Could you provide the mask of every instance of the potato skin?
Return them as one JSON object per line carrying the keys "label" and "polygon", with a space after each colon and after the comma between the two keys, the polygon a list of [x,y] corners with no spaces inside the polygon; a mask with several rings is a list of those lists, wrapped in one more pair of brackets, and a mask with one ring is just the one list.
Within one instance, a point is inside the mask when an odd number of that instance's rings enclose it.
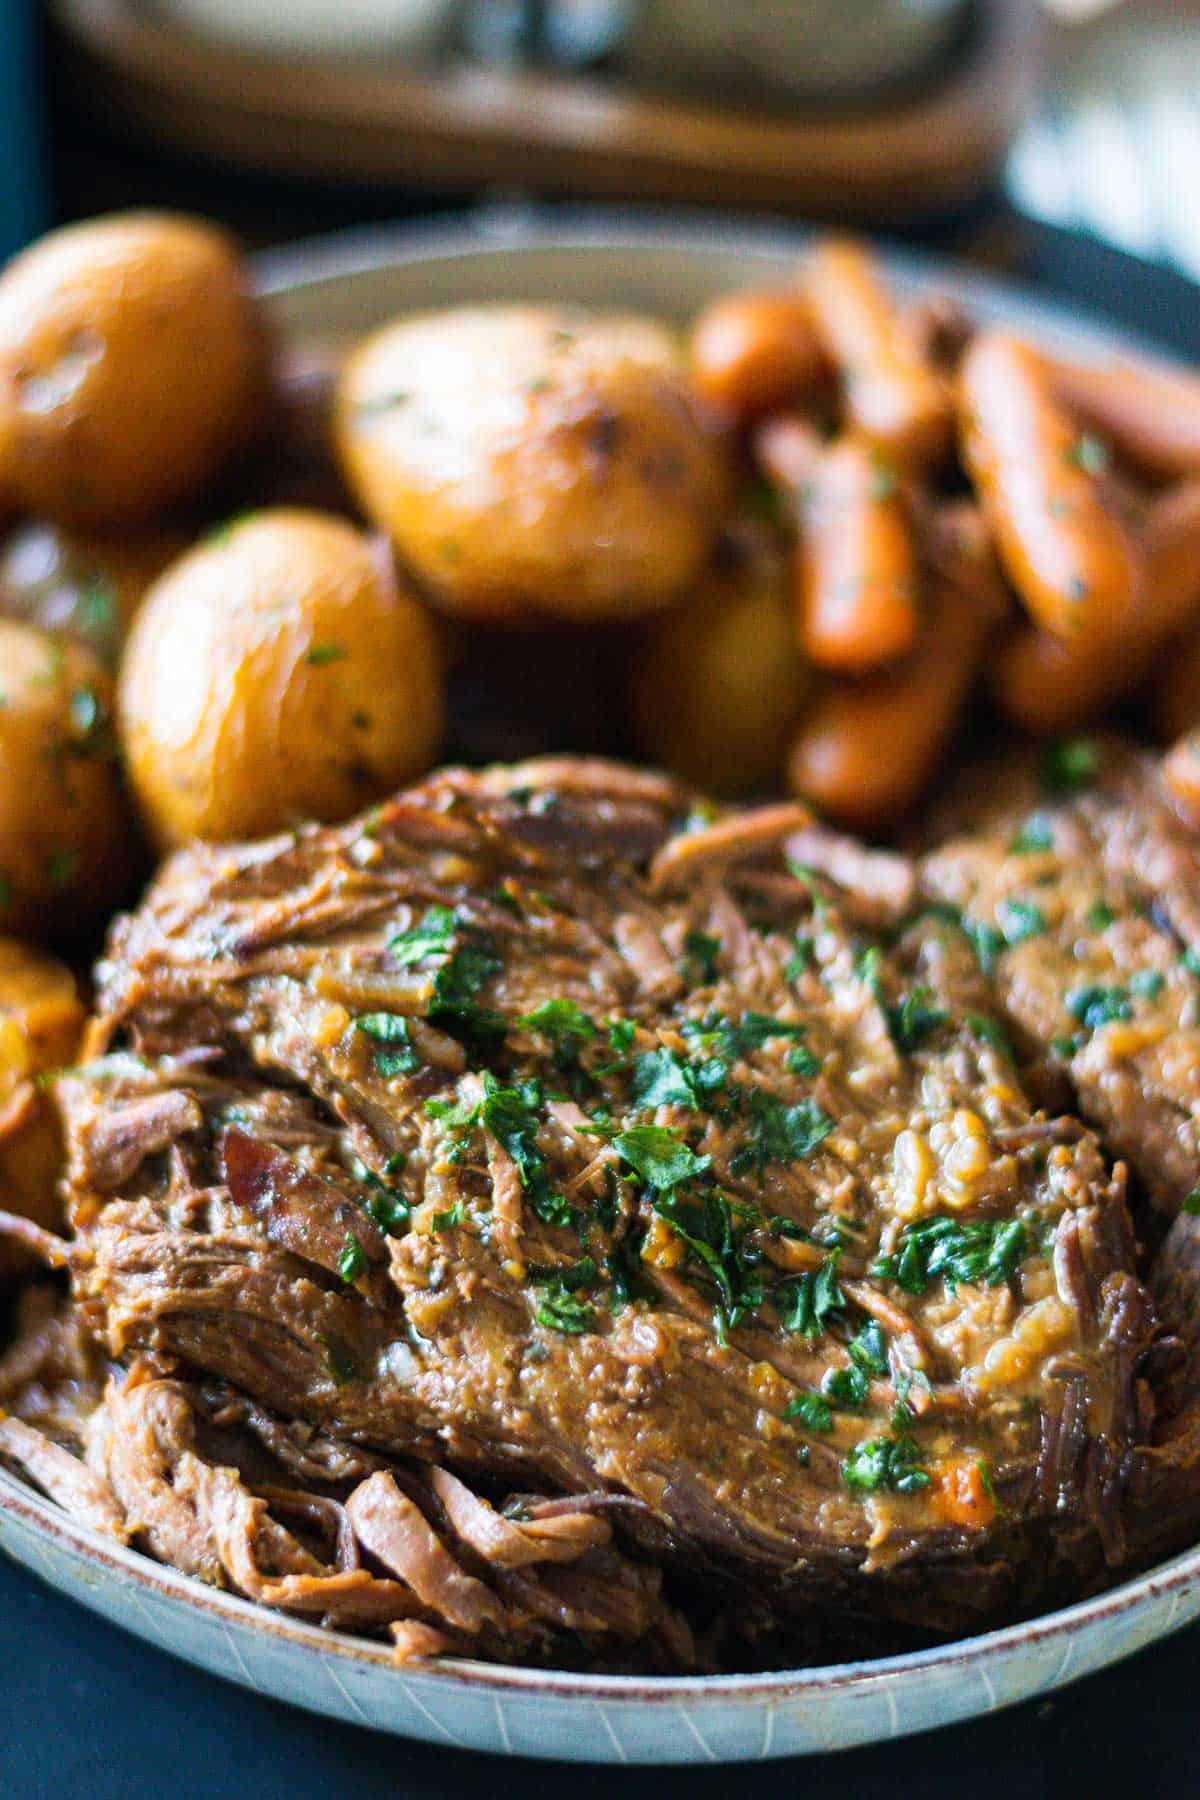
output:
{"label": "potato skin", "polygon": [[700,572],[721,521],[730,481],[725,442],[703,416],[686,382],[681,352],[667,330],[645,319],[592,316],[564,309],[514,306],[455,310],[398,321],[366,341],[349,361],[339,388],[335,425],[345,473],[364,510],[381,527],[436,604],[462,616],[499,623],[537,613],[579,621],[629,618],[662,609]]}
{"label": "potato skin", "polygon": [[198,837],[217,840],[266,834],[312,817],[330,821],[347,815],[429,767],[444,725],[441,679],[432,625],[414,599],[397,588],[387,554],[344,520],[314,512],[278,508],[249,516],[220,530],[167,570],[148,595],[131,634],[118,688],[121,735],[131,782],[152,836],[164,847]]}
{"label": "potato skin", "polygon": [[[0,938],[0,1207],[23,1214],[47,1229],[57,1229],[62,1216],[56,1186],[63,1160],[61,1133],[54,1104],[36,1085],[37,1076],[72,1062],[86,1017],[74,977],[65,965],[16,938]],[[24,1253],[0,1241],[0,1277],[19,1272],[26,1264]]]}
{"label": "potato skin", "polygon": [[714,559],[682,606],[643,627],[633,659],[631,701],[633,727],[639,752],[709,791],[735,793],[775,783],[808,686],[805,665],[796,647],[788,572],[780,546],[763,528],[741,521],[723,540]]}
{"label": "potato skin", "polygon": [[119,900],[133,865],[131,818],[119,775],[112,730],[112,683],[92,652],[21,623],[0,619],[0,685],[6,700],[0,711],[0,930],[24,932],[37,937],[77,934]]}
{"label": "potato skin", "polygon": [[151,583],[187,547],[184,533],[167,529],[109,538],[69,533],[46,521],[30,521],[16,528],[0,548],[0,613],[85,644],[108,666],[114,668],[134,617]]}
{"label": "potato skin", "polygon": [[183,217],[148,213],[113,216],[55,231],[11,262],[0,279],[0,445],[6,445],[15,497],[24,508],[80,529],[111,529],[153,517],[206,488],[225,462],[245,445],[262,414],[266,393],[266,337],[232,241],[218,229]]}

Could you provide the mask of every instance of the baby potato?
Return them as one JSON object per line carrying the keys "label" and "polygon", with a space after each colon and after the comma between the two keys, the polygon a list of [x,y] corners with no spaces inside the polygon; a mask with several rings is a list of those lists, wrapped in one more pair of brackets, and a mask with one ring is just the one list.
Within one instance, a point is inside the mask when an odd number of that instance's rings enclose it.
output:
{"label": "baby potato", "polygon": [[[57,1114],[52,1102],[37,1088],[37,1076],[72,1062],[86,1016],[74,978],[66,965],[14,938],[0,938],[0,1208],[24,1215],[47,1229],[57,1229],[61,1219],[56,1186],[62,1168],[63,1150]],[[23,1253],[0,1240],[0,1277],[18,1272],[25,1262]]]}
{"label": "baby potato", "polygon": [[540,614],[580,621],[629,618],[662,609],[701,571],[721,521],[729,480],[726,444],[701,414],[687,383],[681,351],[668,331],[647,319],[597,316],[553,307],[511,306],[457,310],[400,320],[372,336],[351,358],[340,382],[335,425],[346,475],[364,510],[382,528],[435,603],[452,613],[498,623]]}
{"label": "baby potato", "polygon": [[45,521],[31,521],[15,530],[0,549],[0,612],[88,645],[109,668],[115,666],[133,618],[150,584],[186,547],[187,538],[179,531],[162,530],[110,539],[68,533]]}
{"label": "baby potato", "polygon": [[131,820],[120,780],[111,725],[113,685],[93,652],[22,623],[0,618],[0,904],[0,929],[27,932],[38,937],[61,933],[73,935],[118,901],[132,864]]}
{"label": "baby potato", "polygon": [[147,596],[130,636],[119,685],[120,728],[129,776],[153,837],[164,847],[197,837],[215,840],[268,834],[307,818],[341,819],[425,769],[433,758],[444,726],[441,677],[432,625],[413,597],[397,588],[388,553],[339,517],[279,508],[245,516],[216,532],[164,573]]}
{"label": "baby potato", "polygon": [[643,754],[708,791],[735,792],[766,784],[777,776],[807,689],[805,666],[796,648],[788,574],[780,546],[763,527],[741,522],[723,538],[715,558],[683,605],[645,627],[632,675],[632,716],[638,747]]}
{"label": "baby potato", "polygon": [[266,396],[266,339],[235,248],[223,231],[184,217],[136,212],[92,221],[52,233],[13,260],[0,277],[0,444],[8,444],[15,498],[26,509],[78,529],[111,529],[153,517],[206,487],[228,459],[243,447],[258,423]]}

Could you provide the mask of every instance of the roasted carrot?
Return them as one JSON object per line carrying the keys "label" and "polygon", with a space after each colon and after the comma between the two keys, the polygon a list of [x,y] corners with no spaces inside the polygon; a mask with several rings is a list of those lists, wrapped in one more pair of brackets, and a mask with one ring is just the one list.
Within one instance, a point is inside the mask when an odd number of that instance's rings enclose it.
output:
{"label": "roasted carrot", "polygon": [[799,644],[813,665],[839,673],[863,674],[893,661],[912,648],[918,629],[918,569],[911,522],[894,470],[862,439],[843,438],[818,457],[802,496],[800,540],[795,554]]}
{"label": "roasted carrot", "polygon": [[809,264],[803,284],[821,338],[842,378],[848,422],[888,455],[910,467],[925,467],[940,461],[949,446],[952,427],[951,390],[920,352],[919,341],[897,315],[866,251],[855,242],[834,239],[820,247]]}
{"label": "roasted carrot", "polygon": [[[1192,480],[1166,492],[1148,507],[1140,535],[1145,574],[1139,605],[1122,629],[1111,635],[1099,631],[1068,642],[1029,624],[1019,626],[997,649],[992,665],[992,681],[999,707],[1013,723],[1030,732],[1045,733],[1069,729],[1080,724],[1138,685],[1168,645],[1200,616],[1200,480]],[[1200,719],[1200,707],[1187,717],[1189,672],[1186,653],[1165,673],[1159,704],[1164,735],[1171,736]],[[1190,685],[1200,701],[1200,665]]]}
{"label": "roasted carrot", "polygon": [[712,302],[698,317],[691,339],[692,378],[705,399],[740,423],[799,400],[820,387],[828,366],[807,305],[796,292],[752,291],[725,296]]}
{"label": "roasted carrot", "polygon": [[963,360],[959,383],[961,444],[964,460],[982,502],[1005,570],[1033,619],[1051,635],[1072,640],[1091,635],[1115,638],[1132,620],[1141,592],[1141,563],[1129,535],[1104,493],[1102,455],[1055,399],[1046,369],[1036,351],[1008,333],[991,331],[976,338]]}
{"label": "roasted carrot", "polygon": [[755,463],[769,484],[788,497],[799,497],[812,477],[823,448],[821,436],[810,420],[798,413],[784,412],[762,420],[753,433],[752,446]]}
{"label": "roasted carrot", "polygon": [[839,821],[867,830],[883,827],[905,811],[919,795],[936,766],[982,658],[993,624],[993,615],[936,572],[927,583],[926,614],[918,645],[897,668],[857,682],[834,682],[807,713],[791,748],[787,770],[790,787]]}
{"label": "roasted carrot", "polygon": [[1133,366],[1121,364],[1084,365],[1055,361],[1050,366],[1055,396],[1085,425],[1112,443],[1123,459],[1149,476],[1164,479],[1200,474],[1200,374],[1150,365]]}

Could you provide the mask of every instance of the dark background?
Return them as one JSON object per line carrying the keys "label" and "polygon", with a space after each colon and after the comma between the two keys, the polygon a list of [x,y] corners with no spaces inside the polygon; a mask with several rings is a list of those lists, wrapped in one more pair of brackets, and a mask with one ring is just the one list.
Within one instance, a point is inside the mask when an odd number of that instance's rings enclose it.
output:
{"label": "dark background", "polygon": [[425,1800],[477,1800],[520,1795],[596,1800],[619,1794],[622,1800],[729,1800],[731,1791],[812,1800],[943,1800],[1067,1800],[1068,1795],[1122,1793],[1134,1800],[1169,1794],[1185,1800],[1197,1791],[1197,1717],[1200,1706],[1200,1626],[1056,1696],[935,1733],[850,1753],[737,1769],[613,1769],[508,1761],[383,1737],[270,1703],[173,1661],[81,1610],[6,1562],[0,1562],[0,1792],[6,1800],[228,1800],[279,1796],[291,1800],[420,1796]]}

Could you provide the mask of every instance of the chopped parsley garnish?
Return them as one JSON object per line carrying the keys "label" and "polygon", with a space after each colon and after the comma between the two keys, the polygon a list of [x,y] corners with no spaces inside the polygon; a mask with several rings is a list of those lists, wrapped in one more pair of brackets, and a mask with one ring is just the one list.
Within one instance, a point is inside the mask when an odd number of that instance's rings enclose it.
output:
{"label": "chopped parsley garnish", "polygon": [[595,1023],[572,999],[559,998],[546,1001],[517,1021],[522,1028],[536,1031],[553,1040],[559,1041],[573,1039],[584,1041],[594,1038],[598,1032]]}
{"label": "chopped parsley garnish", "polygon": [[874,1262],[871,1273],[917,1296],[925,1294],[931,1281],[941,1276],[952,1293],[960,1283],[978,1283],[997,1288],[1013,1275],[1029,1248],[1027,1231],[1020,1220],[1006,1220],[963,1222],[940,1214],[906,1228],[897,1251]]}
{"label": "chopped parsley garnish", "polygon": [[1034,903],[1010,899],[1002,902],[1000,908],[1000,924],[1006,942],[1011,948],[1043,932],[1046,924],[1044,911]]}
{"label": "chopped parsley garnish", "polygon": [[552,1062],[556,1070],[565,1075],[574,1091],[580,1091],[580,1085],[590,1086],[589,1077],[579,1062],[582,1047],[597,1036],[597,1025],[572,999],[559,998],[546,1001],[518,1021],[519,1027],[539,1033],[552,1044]]}
{"label": "chopped parsley garnish", "polygon": [[741,1054],[758,1047],[775,1038],[803,1038],[807,1032],[804,1024],[783,1021],[769,1015],[751,1011],[745,1013],[740,1021],[727,1027],[731,1042]]}
{"label": "chopped parsley garnish", "polygon": [[357,1237],[350,1232],[338,1260],[338,1272],[343,1282],[350,1284],[364,1274],[368,1267],[368,1259]]}
{"label": "chopped parsley garnish", "polygon": [[933,993],[926,984],[918,984],[895,1005],[888,1000],[880,975],[881,955],[878,946],[872,946],[859,954],[856,960],[856,972],[868,988],[883,1013],[889,1035],[896,1049],[902,1054],[911,1053],[945,1022],[948,1016],[945,1009],[932,1005]]}
{"label": "chopped parsley garnish", "polygon": [[620,1058],[626,1058],[636,1038],[637,1026],[633,1020],[618,1017],[608,1019],[607,1024],[609,1040],[613,1052]]}
{"label": "chopped parsley garnish", "polygon": [[721,948],[720,940],[701,931],[693,931],[688,933],[684,941],[685,958],[682,973],[689,979],[693,970],[698,971],[698,985],[712,985],[718,978],[717,958]]}
{"label": "chopped parsley garnish", "polygon": [[578,1296],[565,1287],[560,1279],[548,1284],[540,1296],[535,1312],[536,1321],[544,1327],[566,1335],[581,1335],[591,1330],[595,1320],[595,1307],[591,1302]]}
{"label": "chopped parsley garnish", "polygon": [[819,1059],[803,1044],[796,1044],[788,1051],[785,1058],[785,1065],[790,1072],[799,1076],[810,1077],[819,1073],[821,1066]]}
{"label": "chopped parsley garnish", "polygon": [[968,1013],[965,1020],[969,1028],[988,1043],[1009,1062],[1015,1063],[1016,1059],[1012,1044],[1002,1025],[995,1019],[987,1015],[975,1013]]}
{"label": "chopped parsley garnish", "polygon": [[803,1391],[790,1401],[784,1412],[785,1419],[796,1419],[809,1430],[828,1433],[832,1428],[832,1411],[827,1400],[818,1394]]}
{"label": "chopped parsley garnish", "polygon": [[460,1227],[466,1219],[466,1202],[460,1198],[455,1201],[450,1208],[434,1212],[431,1219],[432,1231],[436,1233]]}
{"label": "chopped parsley garnish", "polygon": [[784,1329],[813,1340],[822,1334],[828,1318],[844,1309],[846,1301],[837,1279],[837,1250],[824,1259],[817,1270],[803,1273],[775,1291],[774,1304],[781,1314]]}
{"label": "chopped parsley garnish", "polygon": [[434,955],[448,955],[451,949],[457,924],[455,911],[442,906],[433,906],[428,909],[419,924],[389,940],[388,948],[399,967],[413,966]]}
{"label": "chopped parsley garnish", "polygon": [[468,943],[456,949],[440,967],[434,979],[430,1019],[454,1035],[470,1039],[492,1039],[503,1036],[507,1023],[501,1014],[478,1005],[474,998],[481,988],[502,966],[501,959],[488,949],[478,943]]}
{"label": "chopped parsley garnish", "polygon": [[571,1210],[564,1196],[551,1188],[547,1161],[536,1141],[542,1098],[540,1086],[536,1081],[527,1081],[517,1086],[502,1086],[490,1072],[484,1072],[484,1098],[479,1109],[481,1122],[513,1159],[521,1182],[536,1213],[547,1223],[567,1224],[571,1223]]}
{"label": "chopped parsley garnish", "polygon": [[1154,1000],[1160,996],[1165,985],[1165,976],[1158,970],[1142,970],[1134,974],[1129,981],[1129,989],[1132,994],[1145,999]]}
{"label": "chopped parsley garnish", "polygon": [[1113,924],[1116,914],[1110,905],[1105,901],[1101,899],[1094,902],[1086,915],[1085,922],[1089,929],[1098,931],[1106,929]]}
{"label": "chopped parsley garnish", "polygon": [[694,1110],[698,1105],[696,1073],[674,1052],[666,1047],[641,1055],[635,1060],[632,1094],[634,1104],[639,1107],[679,1106]]}
{"label": "chopped parsley garnish", "polygon": [[630,1167],[646,1187],[659,1194],[668,1192],[676,1186],[694,1179],[710,1167],[712,1157],[696,1155],[676,1132],[657,1126],[637,1126],[618,1134],[612,1141],[622,1161]]}
{"label": "chopped parsley garnish", "polygon": [[860,1443],[845,1459],[842,1466],[845,1480],[850,1489],[863,1492],[888,1491],[911,1493],[927,1487],[930,1481],[929,1473],[921,1466],[916,1441],[908,1433],[892,1437],[881,1437]]}
{"label": "chopped parsley garnish", "polygon": [[758,1222],[757,1210],[740,1206],[711,1191],[698,1200],[689,1200],[678,1194],[658,1192],[653,1200],[654,1212],[675,1230],[717,1288],[716,1327],[718,1341],[725,1344],[727,1331],[764,1302],[763,1284],[754,1266],[759,1256],[747,1243],[747,1219]]}
{"label": "chopped parsley garnish", "polygon": [[1054,843],[1052,824],[1042,815],[1034,813],[1020,828],[1011,840],[1009,847],[1011,854],[1035,854],[1051,850]]}
{"label": "chopped parsley garnish", "polygon": [[860,1368],[854,1364],[826,1372],[822,1382],[822,1392],[840,1407],[855,1410],[861,1408],[867,1399],[869,1391],[869,1376]]}
{"label": "chopped parsley garnish", "polygon": [[360,1017],[356,1022],[357,1029],[378,1043],[387,1047],[374,1051],[372,1058],[374,1068],[385,1079],[412,1073],[423,1064],[412,1043],[410,1020],[400,1015],[379,1012]]}
{"label": "chopped parsley garnish", "polygon": [[789,1107],[779,1098],[760,1089],[751,1089],[746,1097],[748,1119],[745,1141],[730,1160],[730,1171],[736,1175],[754,1167],[761,1175],[769,1162],[788,1163],[803,1159],[812,1153],[834,1129],[834,1123],[813,1099],[805,1099]]}
{"label": "chopped parsley garnish", "polygon": [[853,1363],[867,1375],[884,1376],[889,1371],[882,1329],[876,1320],[870,1318],[846,1348]]}
{"label": "chopped parsley garnish", "polygon": [[1181,1208],[1182,1212],[1190,1216],[1200,1216],[1200,1189],[1194,1189],[1183,1200]]}
{"label": "chopped parsley garnish", "polygon": [[346,644],[334,641],[314,643],[306,654],[306,663],[315,666],[321,666],[344,659],[349,655]]}
{"label": "chopped parsley garnish", "polygon": [[781,1020],[771,1015],[749,1011],[736,1021],[716,1012],[710,1012],[700,1019],[684,1021],[681,1027],[683,1035],[695,1049],[716,1052],[732,1061],[744,1057],[773,1039],[802,1039],[807,1032],[804,1024]]}
{"label": "chopped parsley garnish", "polygon": [[1084,432],[1070,445],[1066,453],[1068,463],[1090,475],[1097,476],[1104,474],[1109,466],[1110,456],[1106,443],[1092,433]]}
{"label": "chopped parsley garnish", "polygon": [[1132,1005],[1128,989],[1120,986],[1107,986],[1092,984],[1070,990],[1063,999],[1067,1012],[1088,1030],[1095,1030],[1108,1023],[1129,1020],[1132,1015]]}
{"label": "chopped parsley garnish", "polygon": [[1005,945],[1004,937],[996,927],[988,923],[976,923],[964,917],[962,921],[962,929],[972,945],[982,973],[989,976],[994,972],[997,960]]}
{"label": "chopped parsley garnish", "polygon": [[448,1130],[468,1129],[478,1121],[480,1109],[478,1105],[467,1100],[434,1096],[425,1101],[424,1110],[427,1117],[442,1125]]}
{"label": "chopped parsley garnish", "polygon": [[409,1203],[401,1194],[381,1183],[371,1189],[364,1202],[364,1208],[375,1223],[388,1235],[400,1235],[408,1223],[411,1210]]}
{"label": "chopped parsley garnish", "polygon": [[918,984],[895,1005],[883,1004],[889,1033],[896,1048],[901,1054],[909,1054],[921,1046],[946,1020],[948,1015],[945,1009],[932,1004],[933,993],[925,984]]}
{"label": "chopped parsley garnish", "polygon": [[793,940],[794,950],[784,970],[786,979],[795,980],[815,963],[814,945],[811,936],[797,931]]}
{"label": "chopped parsley garnish", "polygon": [[578,1290],[591,1286],[597,1279],[597,1266],[592,1256],[583,1256],[574,1266],[544,1275],[538,1275],[533,1278],[543,1289],[535,1314],[537,1321],[545,1327],[570,1335],[578,1335],[590,1330],[595,1318],[595,1307],[589,1300],[578,1298]]}
{"label": "chopped parsley garnish", "polygon": [[1090,738],[1076,737],[1048,745],[1042,754],[1040,772],[1043,785],[1051,792],[1071,792],[1086,786],[1096,779],[1103,767],[1104,758],[1100,745]]}

